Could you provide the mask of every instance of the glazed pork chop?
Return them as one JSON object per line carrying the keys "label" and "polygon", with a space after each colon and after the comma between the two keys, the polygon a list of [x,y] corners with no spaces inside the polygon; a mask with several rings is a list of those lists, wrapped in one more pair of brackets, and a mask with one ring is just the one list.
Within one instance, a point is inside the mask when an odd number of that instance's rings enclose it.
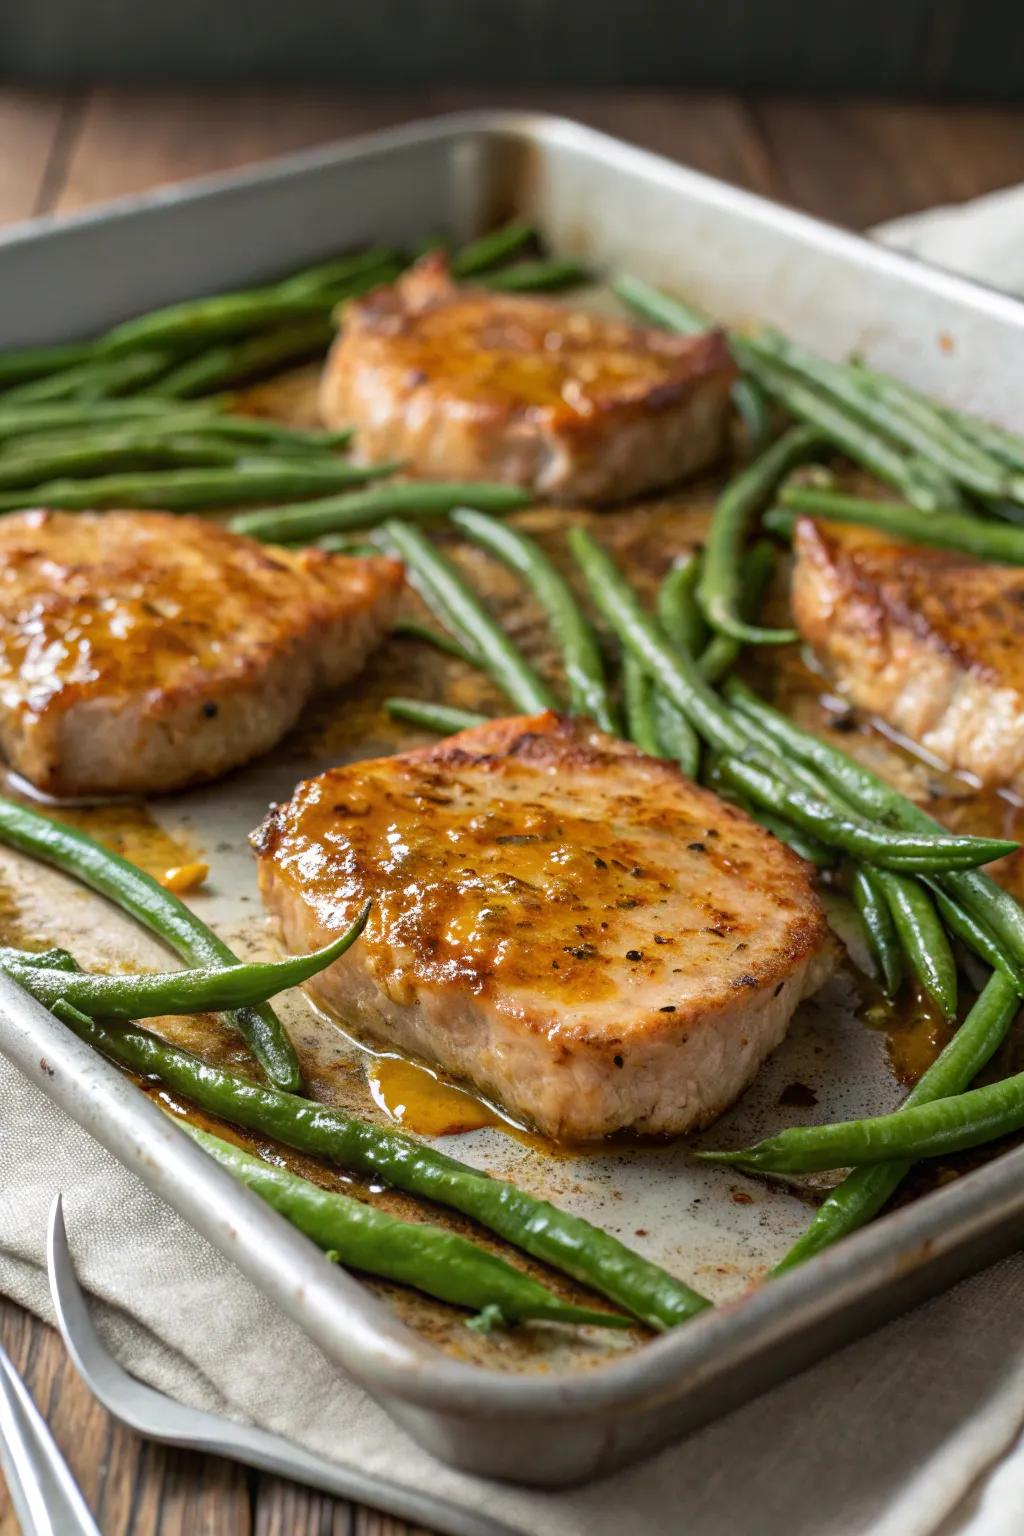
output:
{"label": "glazed pork chop", "polygon": [[455,286],[443,258],[433,254],[396,282],[348,304],[323,376],[320,400],[325,423],[356,426],[359,452],[370,461],[398,458],[418,477],[501,480],[516,483],[549,500],[586,503],[617,501],[680,481],[713,463],[725,446],[734,366],[722,334],[676,335],[574,311],[552,300]]}
{"label": "glazed pork chop", "polygon": [[582,722],[548,714],[489,722],[423,750],[342,767],[299,785],[291,801],[274,809],[254,837],[262,895],[292,949],[307,949],[344,930],[369,895],[375,903],[362,941],[309,985],[312,997],[337,1012],[354,1031],[440,1065],[552,1137],[580,1141],[628,1128],[644,1133],[683,1132],[708,1123],[736,1098],[784,1034],[796,1006],[832,969],[832,944],[806,865],[745,815],[683,777],[678,769]]}
{"label": "glazed pork chop", "polygon": [[66,513],[38,511],[0,518],[0,748],[10,767],[40,789],[55,796],[161,792],[220,775],[272,747],[293,724],[312,694],[351,679],[389,628],[403,579],[401,565],[385,558],[356,560],[317,551],[270,548],[198,518],[150,512]]}
{"label": "glazed pork chop", "polygon": [[1024,794],[1024,570],[982,562],[948,551],[904,544],[885,535],[859,528],[800,520],[794,537],[795,561],[791,599],[797,625],[841,691],[857,707],[882,719],[948,767],[968,772],[986,786],[1009,786]]}

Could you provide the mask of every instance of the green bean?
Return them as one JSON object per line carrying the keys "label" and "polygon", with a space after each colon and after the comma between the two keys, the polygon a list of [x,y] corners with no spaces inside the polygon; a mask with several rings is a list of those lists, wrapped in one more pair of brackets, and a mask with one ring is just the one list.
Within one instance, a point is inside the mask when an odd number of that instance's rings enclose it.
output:
{"label": "green bean", "polygon": [[945,834],[920,834],[897,832],[870,823],[853,812],[845,813],[827,802],[826,796],[816,799],[801,786],[781,784],[776,770],[751,761],[726,755],[718,767],[726,781],[765,809],[779,811],[804,831],[859,858],[907,873],[976,867],[1014,851],[1017,845],[1004,840]]}
{"label": "green bean", "polygon": [[465,279],[486,271],[502,262],[536,240],[535,227],[524,220],[516,219],[462,247],[452,260],[451,269],[456,278]]}
{"label": "green bean", "polygon": [[213,1158],[332,1257],[345,1266],[396,1281],[447,1302],[476,1310],[495,1306],[506,1321],[537,1319],[572,1324],[619,1327],[631,1325],[624,1316],[565,1303],[529,1276],[464,1237],[433,1224],[400,1220],[356,1198],[328,1190],[185,1123],[182,1127]]}
{"label": "green bean", "polygon": [[547,617],[560,647],[573,712],[594,719],[601,728],[614,734],[618,728],[607,687],[602,657],[595,633],[582,612],[570,586],[548,558],[539,544],[520,531],[498,523],[476,511],[464,510],[452,513],[451,522],[469,539],[495,556],[522,576]]}
{"label": "green bean", "polygon": [[955,423],[957,427],[974,441],[1015,470],[1024,472],[1024,438],[995,424],[964,413],[943,408],[939,408],[945,418]]}
{"label": "green bean", "polygon": [[335,328],[330,314],[322,314],[313,318],[206,351],[174,368],[158,381],[154,391],[162,398],[188,399],[203,395],[228,384],[251,381],[274,371],[285,363],[296,363],[321,354],[332,340]]}
{"label": "green bean", "polygon": [[[744,612],[753,615],[757,612],[762,594],[771,576],[775,557],[774,550],[768,541],[760,540],[752,548],[743,566],[743,584],[745,591]],[[697,664],[702,675],[708,683],[717,684],[734,668],[742,649],[741,642],[731,635],[716,634],[698,658]]]}
{"label": "green bean", "polygon": [[[79,831],[56,822],[10,800],[0,797],[0,842],[58,868],[113,902],[163,941],[185,961],[197,964],[237,964],[236,954],[176,896],[143,871]],[[301,1086],[299,1066],[288,1036],[272,1009],[266,1006],[256,1009],[242,1009],[230,1018],[271,1082],[282,1088],[295,1089]]]}
{"label": "green bean", "polygon": [[707,330],[712,324],[708,317],[695,308],[630,274],[624,274],[612,283],[612,290],[622,303],[653,325],[684,334],[698,333]]}
{"label": "green bean", "polygon": [[169,973],[96,975],[85,972],[70,974],[61,969],[48,970],[20,963],[18,952],[0,948],[0,967],[16,980],[26,984],[26,972],[30,973],[30,991],[48,1007],[61,998],[89,1016],[116,1019],[150,1018],[164,1015],[200,1013],[253,1008],[281,992],[300,985],[342,956],[363,930],[369,914],[368,902],[349,930],[332,943],[311,955],[264,963],[217,964]]}
{"label": "green bean", "polygon": [[760,354],[781,363],[799,377],[821,389],[942,471],[946,476],[978,493],[997,496],[1011,493],[1010,477],[997,461],[974,446],[944,422],[938,410],[903,393],[895,381],[857,367],[846,367],[818,358],[769,328],[746,338],[747,345]]}
{"label": "green bean", "polygon": [[691,656],[698,656],[707,638],[706,624],[695,597],[700,574],[700,558],[696,552],[689,552],[674,562],[659,585],[656,600],[656,615],[663,631],[672,644],[683,649]]}
{"label": "green bean", "polygon": [[1024,970],[1017,964],[984,923],[980,922],[957,902],[933,879],[922,877],[921,883],[927,888],[948,931],[971,951],[994,969],[1002,971],[1014,982],[1020,995],[1024,995]]}
{"label": "green bean", "polygon": [[[995,972],[953,1038],[919,1080],[904,1102],[904,1110],[963,1092],[1000,1047],[1015,1017],[1019,1003],[1011,983],[1001,972]],[[807,1230],[776,1267],[775,1274],[787,1271],[866,1223],[888,1202],[912,1165],[905,1158],[857,1169],[826,1197]]]}
{"label": "green bean", "polygon": [[[890,787],[873,772],[830,745],[798,727],[733,678],[724,689],[729,702],[760,730],[762,739],[773,742],[783,753],[811,765],[861,813],[905,830],[927,832],[944,830],[939,822]],[[1014,898],[979,870],[944,874],[939,879],[940,886],[977,920],[988,928],[1018,966],[1024,965],[1024,912]]]}
{"label": "green bean", "polygon": [[662,1330],[683,1322],[709,1304],[701,1295],[588,1222],[417,1141],[403,1133],[361,1121],[345,1112],[232,1076],[142,1030],[108,1028],[77,1015],[67,1021],[77,1035],[139,1076],[154,1076],[199,1107],[229,1123],[257,1131],[288,1146],[359,1173],[380,1177],[395,1187],[459,1211],[535,1257],[599,1292],[655,1329]]}
{"label": "green bean", "polygon": [[391,247],[376,247],[316,265],[280,280],[276,286],[278,292],[297,292],[328,289],[333,290],[367,278],[377,281],[389,281],[399,274],[405,264],[399,253]]}
{"label": "green bean", "polygon": [[451,615],[456,632],[478,650],[483,666],[516,707],[528,714],[558,707],[550,688],[526,661],[499,625],[474,594],[451,562],[435,548],[421,530],[413,526],[392,521],[385,524],[385,534],[404,562],[438,597],[446,614]]}
{"label": "green bean", "polygon": [[125,432],[68,444],[64,443],[0,457],[0,489],[19,490],[61,477],[87,478],[120,469],[156,469],[174,466],[228,466],[238,458],[239,449],[198,436],[182,434],[166,437]]}
{"label": "green bean", "polygon": [[860,417],[753,350],[746,341],[733,338],[733,349],[738,360],[770,394],[794,416],[819,430],[830,442],[879,478],[895,486],[924,511],[931,511],[942,505],[933,485],[925,483],[905,454],[886,437]]}
{"label": "green bean", "polygon": [[15,349],[9,349],[0,353],[0,388],[25,382],[77,367],[90,361],[93,356],[93,343],[87,342]]}
{"label": "green bean", "polygon": [[332,301],[323,290],[284,287],[224,294],[196,300],[146,313],[107,332],[96,345],[97,356],[116,356],[148,347],[187,348],[192,349],[229,338],[235,338],[291,320],[322,317]]}
{"label": "green bean", "polygon": [[853,865],[849,880],[851,895],[868,937],[869,946],[886,994],[891,998],[897,995],[902,985],[904,973],[903,954],[891,910],[876,874],[873,870],[862,865]]}
{"label": "green bean", "polygon": [[706,619],[716,631],[748,644],[789,644],[799,637],[794,629],[767,629],[750,623],[741,617],[740,606],[744,588],[739,558],[753,520],[773,494],[780,480],[794,467],[819,451],[824,439],[814,427],[795,426],[734,479],[717,502],[710,525],[701,570],[698,596]]}
{"label": "green bean", "polygon": [[[469,651],[462,643],[446,633],[414,620],[400,620],[393,625],[392,634],[421,641],[430,645],[470,665],[479,665],[480,659],[478,655]],[[374,552],[378,553],[374,546],[366,546]]]}
{"label": "green bean", "polygon": [[291,506],[275,507],[238,516],[231,524],[234,531],[275,542],[312,539],[328,533],[373,527],[390,516],[440,518],[463,506],[491,513],[507,513],[529,506],[532,497],[519,487],[493,482],[397,482],[369,491]]}
{"label": "green bean", "polygon": [[522,262],[484,274],[481,281],[492,290],[514,293],[521,292],[548,291],[578,285],[592,280],[590,271],[579,261],[572,258],[550,258]]}
{"label": "green bean", "polygon": [[[7,405],[5,397],[0,396],[0,442],[12,439],[29,438],[52,432],[103,430],[129,423],[138,424],[160,421],[169,413],[165,402],[145,397],[131,397],[121,400],[81,401],[73,400]],[[182,407],[176,414],[185,421],[219,420],[228,406],[205,399],[201,405]]]}
{"label": "green bean", "polygon": [[623,698],[627,732],[630,740],[650,757],[661,757],[662,753],[654,711],[654,686],[645,669],[632,652],[626,651],[623,658],[622,673]]}
{"label": "green bean", "polygon": [[35,404],[56,401],[76,400],[84,402],[96,402],[132,392],[152,383],[172,365],[173,357],[164,351],[147,350],[108,360],[89,360],[74,368],[69,368],[6,391],[2,397],[3,406]]}
{"label": "green bean", "polygon": [[396,463],[362,467],[346,463],[327,464],[263,459],[239,463],[233,467],[160,471],[97,477],[86,481],[63,479],[41,483],[28,490],[0,494],[0,512],[36,506],[77,510],[117,507],[150,508],[178,511],[234,505],[270,499],[277,495],[314,495],[318,492],[392,474],[399,467]]}
{"label": "green bean", "polygon": [[[849,1166],[859,1167],[947,1155],[991,1141],[1024,1127],[1024,1072],[984,1087],[909,1102],[893,1113],[865,1119],[790,1129],[738,1152],[697,1154],[705,1158],[769,1172],[804,1173]],[[984,1005],[989,1017],[987,1037],[1002,1040],[1021,1002],[1011,980],[999,972],[994,975],[976,1007]],[[978,1053],[987,1061],[991,1052],[971,1052],[972,1062]]]}
{"label": "green bean", "polygon": [[[696,308],[666,294],[637,278],[626,275],[613,284],[613,290],[622,302],[651,324],[684,334],[697,334],[714,328],[714,322]],[[771,408],[760,385],[751,377],[741,377],[732,385],[731,396],[734,407],[747,428],[752,453],[760,455],[771,441],[774,426]]]}
{"label": "green bean", "polygon": [[920,882],[890,870],[875,868],[874,877],[887,902],[899,940],[910,967],[920,984],[948,1023],[956,1018],[958,992],[956,963],[945,931],[927,891]]}
{"label": "green bean", "polygon": [[585,528],[573,527],[568,534],[570,548],[583,573],[597,607],[626,650],[635,655],[655,681],[716,751],[742,756],[750,740],[703,677],[691,655],[671,645],[656,621],[644,611],[637,597],[610,557]]}
{"label": "green bean", "polygon": [[1024,529],[993,522],[968,514],[936,511],[924,514],[905,504],[870,500],[812,488],[792,486],[784,488],[779,496],[782,506],[794,512],[835,521],[874,527],[917,543],[957,551],[985,560],[1015,565],[1024,564]]}
{"label": "green bean", "polygon": [[697,779],[700,766],[700,739],[688,719],[659,688],[654,688],[653,707],[657,738],[662,749],[661,754],[675,760],[686,778]]}
{"label": "green bean", "polygon": [[385,700],[385,710],[390,717],[420,729],[444,735],[452,734],[487,723],[488,717],[478,713],[462,710],[434,702],[395,697]]}

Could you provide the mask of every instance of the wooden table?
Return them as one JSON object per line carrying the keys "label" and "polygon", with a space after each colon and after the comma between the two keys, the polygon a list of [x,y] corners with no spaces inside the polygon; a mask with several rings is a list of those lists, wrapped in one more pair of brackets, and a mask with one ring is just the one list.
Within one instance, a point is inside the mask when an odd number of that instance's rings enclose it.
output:
{"label": "wooden table", "polygon": [[[564,92],[503,97],[502,105],[562,112],[733,182],[855,228],[945,201],[959,201],[1024,178],[1024,112],[985,108],[736,99],[730,96]],[[266,91],[143,94],[108,90],[44,92],[0,88],[0,222],[73,211],[100,200],[424,115],[489,104],[460,92],[369,99]],[[107,1536],[406,1536],[409,1526],[216,1460],[158,1449],[116,1427],[81,1387],[55,1334],[13,1306],[0,1300],[0,1337],[27,1379]],[[13,1513],[0,1484],[0,1536],[17,1536]]]}

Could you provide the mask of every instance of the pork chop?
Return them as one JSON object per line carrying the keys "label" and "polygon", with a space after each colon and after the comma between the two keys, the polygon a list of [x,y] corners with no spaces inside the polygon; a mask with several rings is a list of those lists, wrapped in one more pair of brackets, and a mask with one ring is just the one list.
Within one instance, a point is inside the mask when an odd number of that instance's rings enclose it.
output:
{"label": "pork chop", "polygon": [[794,535],[795,562],[791,600],[796,624],[840,690],[858,708],[882,719],[948,767],[968,772],[986,786],[1009,786],[1024,794],[1024,569],[980,562],[956,553],[911,545],[859,528],[801,520]]}
{"label": "pork chop", "polygon": [[341,684],[356,674],[390,625],[403,579],[401,565],[385,558],[351,559],[311,549],[296,551],[268,547],[198,518],[150,512],[68,513],[37,511],[0,518],[0,748],[10,767],[41,790],[58,796],[162,792],[220,775],[275,745],[316,691]]}
{"label": "pork chop", "polygon": [[435,253],[397,281],[347,305],[321,381],[321,414],[327,424],[355,425],[359,452],[368,460],[402,458],[416,477],[508,480],[550,500],[587,503],[623,500],[682,480],[713,463],[725,445],[729,415],[729,388],[736,372],[721,332],[685,337],[572,310],[552,300],[455,286],[443,260]]}
{"label": "pork chop", "polygon": [[263,900],[277,916],[288,948],[307,949],[344,929],[369,895],[375,902],[361,942],[309,984],[312,997],[336,1011],[354,1031],[436,1063],[552,1137],[581,1141],[628,1128],[645,1133],[684,1132],[711,1121],[739,1094],[784,1035],[798,1001],[819,985],[832,965],[832,944],[806,865],[741,812],[684,778],[677,768],[583,722],[547,713],[486,723],[427,749],[339,768],[299,785],[291,801],[274,809],[254,837]]}

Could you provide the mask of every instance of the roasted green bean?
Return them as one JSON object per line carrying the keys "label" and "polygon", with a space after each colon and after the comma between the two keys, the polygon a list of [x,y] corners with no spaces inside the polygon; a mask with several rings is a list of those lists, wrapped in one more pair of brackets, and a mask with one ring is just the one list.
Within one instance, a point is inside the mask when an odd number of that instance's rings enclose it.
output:
{"label": "roasted green bean", "polygon": [[514,293],[521,292],[547,291],[574,286],[591,281],[591,274],[583,263],[572,258],[545,258],[532,261],[525,261],[482,274],[481,281],[492,290]]}
{"label": "roasted green bean", "polygon": [[[176,896],[143,871],[79,831],[51,820],[13,801],[0,797],[0,842],[58,868],[107,898],[160,938],[183,959],[195,965],[238,963],[236,954]],[[239,1010],[229,1016],[271,1082],[282,1088],[297,1089],[302,1085],[297,1059],[285,1030],[269,1005],[260,1008]]]}
{"label": "roasted green bean", "polygon": [[657,1330],[674,1327],[709,1305],[706,1299],[602,1230],[531,1195],[503,1179],[495,1179],[397,1131],[366,1123],[340,1110],[248,1082],[206,1064],[145,1031],[109,1027],[74,1014],[66,1022],[81,1038],[142,1077],[153,1076],[207,1112],[353,1171],[382,1178],[395,1187],[460,1211],[536,1258],[584,1283]]}
{"label": "roasted green bean", "polygon": [[781,505],[792,512],[835,521],[873,527],[917,543],[966,553],[980,559],[1014,565],[1024,564],[1024,529],[965,513],[935,511],[924,514],[902,503],[874,501],[810,487],[785,487],[780,494]]}
{"label": "roasted green bean", "polygon": [[414,481],[394,483],[368,491],[293,506],[281,506],[244,514],[232,519],[231,527],[237,532],[274,542],[302,541],[331,533],[373,527],[392,516],[440,518],[461,507],[492,513],[509,513],[529,505],[532,497],[517,486],[488,482],[438,482]]}
{"label": "roasted green bean", "polygon": [[571,704],[575,713],[593,718],[601,728],[615,734],[617,724],[608,691],[602,657],[595,633],[582,612],[571,588],[537,542],[515,529],[496,522],[476,511],[463,510],[452,513],[451,521],[463,534],[521,575],[546,615],[560,647]]}
{"label": "roasted green bean", "polygon": [[347,1267],[402,1283],[447,1302],[475,1310],[496,1307],[505,1322],[539,1319],[560,1323],[615,1327],[630,1327],[630,1321],[621,1315],[565,1303],[538,1282],[466,1238],[430,1223],[405,1221],[341,1192],[328,1191],[282,1167],[265,1161],[224,1140],[186,1124],[182,1126],[208,1154],[332,1257]]}
{"label": "roasted green bean", "polygon": [[867,934],[870,948],[885,992],[891,999],[900,991],[904,976],[903,953],[890,907],[875,871],[862,865],[853,865],[849,878],[850,892]]}
{"label": "roasted green bean", "polygon": [[420,729],[444,735],[452,734],[487,723],[487,716],[428,701],[391,697],[385,701],[385,709],[389,716]]}
{"label": "roasted green bean", "polygon": [[536,231],[534,226],[522,220],[516,219],[462,247],[452,259],[451,268],[453,275],[464,280],[485,272],[503,262],[536,240]]}

